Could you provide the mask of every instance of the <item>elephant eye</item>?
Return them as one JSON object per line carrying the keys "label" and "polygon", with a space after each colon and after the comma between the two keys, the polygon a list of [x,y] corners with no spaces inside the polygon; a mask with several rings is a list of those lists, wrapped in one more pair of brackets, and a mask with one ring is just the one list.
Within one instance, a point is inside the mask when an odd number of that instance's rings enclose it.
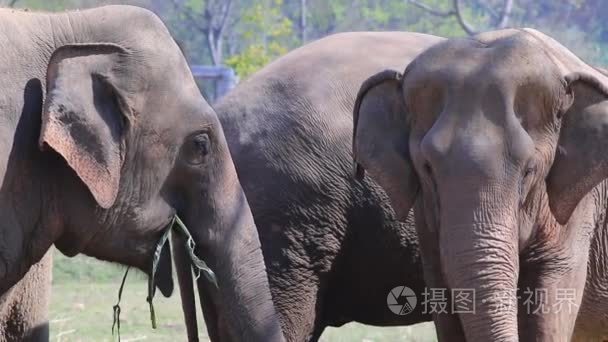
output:
{"label": "elephant eye", "polygon": [[536,172],[536,167],[534,166],[528,166],[524,171],[524,178],[528,177],[532,175]]}
{"label": "elephant eye", "polygon": [[194,142],[198,151],[202,156],[206,156],[209,152],[209,148],[210,142],[209,138],[207,134],[202,134],[195,137]]}
{"label": "elephant eye", "polygon": [[198,165],[204,163],[205,157],[209,154],[211,147],[211,141],[207,133],[200,133],[191,137],[188,142],[188,146],[186,148],[186,155],[188,162],[193,165]]}

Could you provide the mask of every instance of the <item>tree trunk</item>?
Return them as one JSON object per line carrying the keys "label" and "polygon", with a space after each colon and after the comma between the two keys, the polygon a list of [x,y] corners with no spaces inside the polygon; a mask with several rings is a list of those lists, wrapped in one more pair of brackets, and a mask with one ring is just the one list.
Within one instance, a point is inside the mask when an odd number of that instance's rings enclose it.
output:
{"label": "tree trunk", "polygon": [[307,7],[306,0],[301,0],[300,4],[301,4],[300,23],[300,27],[301,41],[303,45],[305,43],[307,39],[306,34],[306,25]]}

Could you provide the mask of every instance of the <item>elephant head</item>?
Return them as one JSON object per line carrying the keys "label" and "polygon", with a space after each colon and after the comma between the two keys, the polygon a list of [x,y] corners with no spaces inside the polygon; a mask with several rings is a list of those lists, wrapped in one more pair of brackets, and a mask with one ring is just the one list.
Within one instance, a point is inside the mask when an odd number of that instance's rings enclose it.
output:
{"label": "elephant head", "polygon": [[[53,227],[57,227],[56,246],[66,255],[81,253],[102,259],[136,267],[150,275],[155,246],[176,214],[184,221],[196,244],[196,254],[207,262],[216,273],[219,289],[209,294],[222,308],[234,339],[252,341],[279,341],[283,339],[272,301],[257,232],[249,206],[238,179],[221,126],[215,113],[200,94],[184,57],[160,20],[150,12],[130,7],[110,8],[120,12],[106,17],[107,22],[118,16],[128,16],[130,25],[128,32],[112,29],[111,42],[64,44],[50,56],[46,80],[47,94],[43,105],[39,144],[53,182]],[[172,292],[169,244],[162,253],[156,284],[165,296]],[[85,11],[81,16],[96,15],[88,21],[98,20],[99,12]],[[107,38],[99,36],[90,39],[100,42]],[[71,24],[80,25],[74,13]],[[94,34],[107,34],[102,28]]]}
{"label": "elephant head", "polygon": [[355,126],[353,142],[354,156],[359,176],[366,170],[386,190],[396,211],[403,217],[416,203],[416,214],[424,224],[418,228],[425,267],[431,269],[437,284],[453,289],[460,288],[474,289],[476,293],[475,314],[458,314],[457,319],[468,341],[516,341],[518,337],[517,305],[505,306],[503,310],[495,310],[499,300],[516,302],[520,252],[529,246],[532,236],[542,236],[547,246],[556,243],[559,229],[570,220],[578,205],[590,191],[608,176],[608,157],[604,151],[608,146],[608,78],[582,61],[560,44],[538,31],[526,29],[497,31],[481,34],[471,39],[452,39],[434,46],[421,54],[403,72],[385,71],[370,78],[361,86],[354,113]]}

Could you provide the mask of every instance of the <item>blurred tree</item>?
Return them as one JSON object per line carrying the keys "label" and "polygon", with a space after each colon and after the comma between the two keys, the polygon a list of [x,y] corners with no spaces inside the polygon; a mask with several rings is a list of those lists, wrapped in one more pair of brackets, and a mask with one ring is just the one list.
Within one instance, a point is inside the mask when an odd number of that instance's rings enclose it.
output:
{"label": "blurred tree", "polygon": [[[283,0],[172,0],[173,6],[173,13],[165,15],[165,19],[169,22],[177,39],[182,42],[193,62],[217,65],[226,64],[235,68],[240,76],[244,77],[265,65],[274,58],[288,51],[294,40],[292,26],[292,21],[283,14]],[[225,60],[226,55],[232,56]]]}
{"label": "blurred tree", "polygon": [[451,7],[447,10],[440,10],[426,4],[417,0],[405,0],[409,3],[419,8],[432,15],[440,17],[455,17],[462,28],[469,36],[481,32],[471,24],[466,18],[467,12],[471,12],[472,16],[476,17],[478,22],[484,21],[488,22],[481,31],[492,29],[498,29],[505,28],[509,21],[513,7],[514,0],[452,0]]}
{"label": "blurred tree", "polygon": [[234,3],[239,0],[190,0],[184,1],[176,0],[172,0],[176,10],[181,20],[191,27],[196,29],[205,37],[207,47],[211,60],[214,65],[221,65],[223,61],[224,43],[225,35],[227,27],[231,28],[234,24],[233,6],[240,6]]}
{"label": "blurred tree", "polygon": [[287,52],[292,40],[292,29],[293,23],[289,18],[285,17],[281,11],[281,6],[284,0],[259,0],[250,7],[245,9],[241,21],[241,26],[238,33],[240,37],[239,47],[242,47],[239,52],[234,53],[225,63],[234,68],[241,77],[246,77],[259,69],[277,57]]}
{"label": "blurred tree", "polygon": [[300,39],[303,44],[307,41],[306,30],[306,25],[307,19],[306,21],[307,13],[307,7],[306,0],[300,0],[300,23],[299,27],[300,33]]}
{"label": "blurred tree", "polygon": [[608,15],[608,1],[604,0],[353,0],[102,0],[0,0],[0,5],[48,10],[58,10],[66,8],[78,8],[111,3],[130,3],[150,8],[159,14],[167,24],[175,38],[183,45],[191,62],[197,64],[228,64],[236,68],[241,77],[245,77],[283,53],[308,41],[317,39],[333,33],[347,31],[392,30],[423,32],[447,37],[464,36],[487,30],[506,27],[534,27],[553,36],[585,59],[595,64],[608,65],[608,24],[605,19]]}

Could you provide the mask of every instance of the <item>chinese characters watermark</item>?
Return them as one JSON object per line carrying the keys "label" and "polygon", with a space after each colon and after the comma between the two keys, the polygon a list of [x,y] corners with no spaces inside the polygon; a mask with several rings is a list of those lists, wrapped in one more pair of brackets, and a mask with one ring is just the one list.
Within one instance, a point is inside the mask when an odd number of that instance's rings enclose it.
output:
{"label": "chinese characters watermark", "polygon": [[[425,288],[421,296],[421,309],[423,314],[475,314],[481,307],[490,312],[512,312],[518,310],[518,302],[520,306],[519,310],[523,310],[528,314],[543,314],[567,312],[569,314],[577,311],[579,306],[577,300],[576,289],[570,288],[555,288],[550,291],[544,288],[529,288],[496,292],[479,299],[474,288],[456,288],[452,289],[442,288]],[[387,306],[394,313],[400,315],[406,315],[412,312],[416,307],[418,300],[416,293],[408,287],[399,286],[392,289],[387,296]]]}

